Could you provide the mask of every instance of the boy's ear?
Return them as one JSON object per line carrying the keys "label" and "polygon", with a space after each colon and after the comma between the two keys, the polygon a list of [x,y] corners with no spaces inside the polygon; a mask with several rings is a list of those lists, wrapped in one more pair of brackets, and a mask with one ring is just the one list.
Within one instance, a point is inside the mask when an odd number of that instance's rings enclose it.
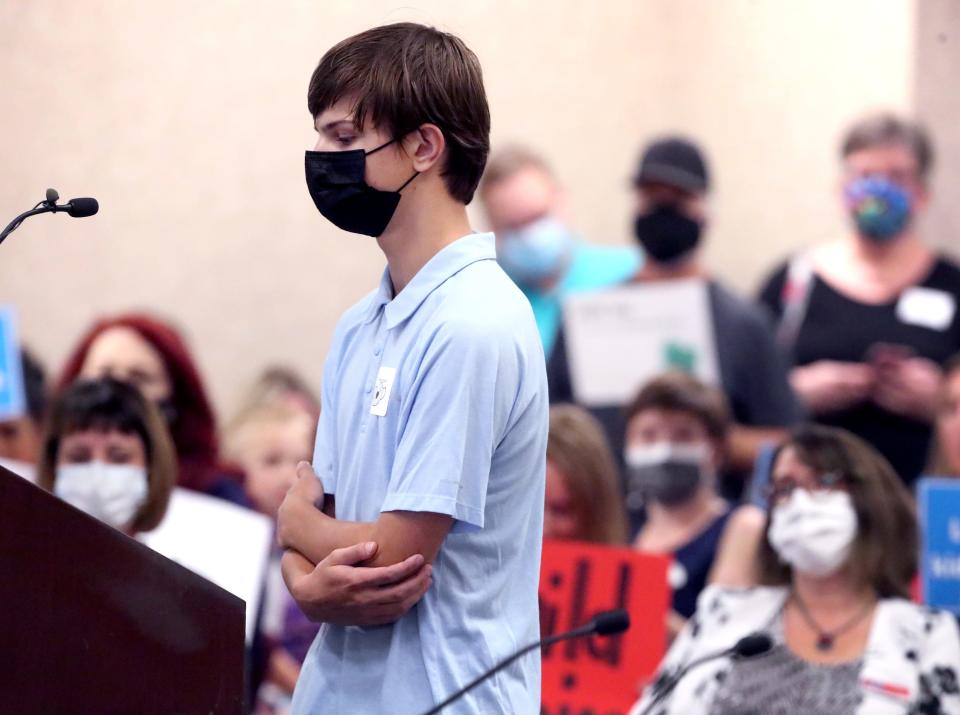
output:
{"label": "boy's ear", "polygon": [[442,132],[436,125],[427,123],[422,125],[416,130],[410,133],[404,141],[406,152],[413,160],[413,167],[415,171],[422,173],[428,171],[440,161],[445,150],[445,139]]}

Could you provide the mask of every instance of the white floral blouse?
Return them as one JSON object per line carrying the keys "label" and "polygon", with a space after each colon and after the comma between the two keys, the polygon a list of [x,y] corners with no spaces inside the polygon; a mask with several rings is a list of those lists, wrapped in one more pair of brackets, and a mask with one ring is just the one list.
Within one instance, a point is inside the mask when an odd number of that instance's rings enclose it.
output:
{"label": "white floral blouse", "polygon": [[[960,627],[955,615],[930,609],[902,599],[883,599],[878,605],[857,680],[860,691],[854,712],[858,715],[960,715]],[[677,638],[666,656],[656,679],[633,709],[631,715],[643,712],[665,680],[694,660],[729,648],[745,635],[759,631],[768,631],[783,609],[788,593],[787,589],[763,587],[739,590],[710,586],[699,597],[697,611]],[[653,711],[653,715],[710,715],[716,697],[734,662],[729,658],[719,658],[692,669]],[[750,661],[741,661],[740,668],[748,668]]]}

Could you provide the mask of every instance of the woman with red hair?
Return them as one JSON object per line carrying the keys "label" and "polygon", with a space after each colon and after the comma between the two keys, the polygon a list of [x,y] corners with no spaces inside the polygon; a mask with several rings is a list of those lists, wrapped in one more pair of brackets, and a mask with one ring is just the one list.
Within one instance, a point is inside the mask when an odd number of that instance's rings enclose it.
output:
{"label": "woman with red hair", "polygon": [[83,336],[67,361],[58,384],[58,390],[62,390],[78,379],[92,379],[107,376],[134,384],[144,396],[158,405],[167,422],[176,449],[179,466],[177,485],[245,504],[239,479],[219,468],[215,418],[199,373],[183,339],[172,326],[146,314],[131,313],[99,320]]}

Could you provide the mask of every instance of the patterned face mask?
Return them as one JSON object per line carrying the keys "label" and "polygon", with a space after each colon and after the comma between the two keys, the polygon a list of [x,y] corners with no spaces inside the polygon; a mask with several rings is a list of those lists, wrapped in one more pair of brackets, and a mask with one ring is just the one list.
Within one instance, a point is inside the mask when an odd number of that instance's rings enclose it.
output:
{"label": "patterned face mask", "polygon": [[902,233],[907,227],[912,216],[912,196],[903,188],[889,179],[878,176],[867,176],[850,182],[845,189],[845,198],[848,209],[853,217],[858,231],[865,238],[880,243],[891,241]]}

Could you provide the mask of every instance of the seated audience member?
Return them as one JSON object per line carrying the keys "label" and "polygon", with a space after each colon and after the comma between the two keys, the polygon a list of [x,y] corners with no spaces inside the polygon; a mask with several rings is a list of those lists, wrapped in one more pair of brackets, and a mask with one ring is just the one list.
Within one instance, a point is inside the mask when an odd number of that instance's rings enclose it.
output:
{"label": "seated audience member", "polygon": [[928,472],[932,476],[945,476],[960,477],[960,355],[956,355],[945,364],[938,403],[935,428],[936,432],[935,446]]}
{"label": "seated audience member", "polygon": [[320,401],[305,379],[294,370],[283,366],[276,365],[267,368],[261,373],[245,396],[237,413],[242,414],[255,408],[278,403],[282,403],[300,411],[309,416],[314,423],[318,420],[320,412]]}
{"label": "seated audience member", "polygon": [[141,314],[126,314],[98,321],[88,330],[70,356],[60,377],[59,386],[61,390],[77,380],[109,376],[132,383],[150,400],[158,406],[166,421],[175,446],[178,462],[177,485],[246,505],[240,480],[219,467],[215,418],[197,368],[183,339],[173,327],[153,317]]}
{"label": "seated audience member", "polygon": [[[640,551],[672,555],[674,559],[670,579],[673,589],[672,608],[674,613],[668,624],[672,634],[693,614],[698,596],[705,586],[717,555],[718,545],[733,521],[730,505],[718,495],[716,487],[717,475],[723,464],[725,443],[730,423],[729,412],[722,393],[681,372],[672,372],[655,379],[644,386],[626,411],[627,425],[625,458],[628,474],[627,500],[634,506],[643,506],[644,510],[632,509],[631,515],[640,514],[646,519],[635,523],[639,528],[632,544]],[[732,562],[723,577],[737,583],[749,578],[735,573],[737,564]],[[748,569],[748,564],[742,563],[741,570]]]}
{"label": "seated audience member", "polygon": [[562,298],[570,293],[612,285],[623,281],[635,273],[640,264],[640,254],[635,248],[596,245],[583,241],[572,227],[565,193],[543,158],[526,149],[511,148],[493,156],[487,166],[478,191],[490,226],[496,235],[498,262],[531,302],[546,356],[550,356],[560,323]]}
{"label": "seated audience member", "polygon": [[[249,401],[249,406],[232,421],[225,434],[225,457],[244,472],[247,497],[255,508],[275,521],[279,507],[287,491],[295,483],[297,463],[311,459],[315,421],[298,403],[276,399],[264,399],[269,391],[263,390],[259,400]],[[255,675],[260,682],[257,697],[257,712],[262,714],[287,711],[303,659],[319,628],[300,611],[285,587],[280,568],[281,550],[275,547],[267,571],[259,623],[258,655]]]}
{"label": "seated audience member", "polygon": [[626,522],[615,461],[600,426],[587,411],[572,405],[556,405],[551,408],[547,450],[544,528],[544,537],[548,539],[566,539],[615,545],[626,545]]}
{"label": "seated audience member", "polygon": [[54,401],[43,442],[43,447],[37,473],[37,483],[74,506],[131,536],[154,529],[163,520],[176,475],[176,462],[172,444],[159,411],[131,385],[109,378],[74,383]]}
{"label": "seated audience member", "polygon": [[[783,444],[776,457],[770,494],[771,512],[758,562],[763,586],[740,591],[710,586],[699,598],[697,611],[666,656],[658,677],[633,712],[640,712],[656,698],[663,698],[653,712],[684,715],[766,713],[795,714],[960,713],[960,633],[955,617],[909,602],[910,583],[917,566],[917,532],[912,499],[887,461],[867,444],[843,430],[816,426],[800,429]],[[731,647],[744,637],[760,631],[769,635],[773,647],[752,657],[710,659],[692,669],[671,692],[665,685],[683,666]]]}
{"label": "seated audience member", "polygon": [[21,350],[21,357],[26,409],[22,416],[0,421],[0,464],[25,477],[32,478],[36,464],[39,458],[43,425],[47,404],[46,380],[43,368],[26,350]]}
{"label": "seated audience member", "polygon": [[[635,194],[634,235],[644,251],[645,263],[630,280],[637,285],[696,279],[706,281],[710,314],[716,345],[719,380],[732,411],[734,421],[727,446],[727,471],[737,476],[720,485],[730,497],[739,497],[743,484],[742,475],[750,471],[761,444],[783,438],[785,428],[793,425],[803,416],[787,381],[787,365],[774,343],[772,325],[761,309],[733,293],[713,278],[701,261],[701,243],[708,224],[707,199],[709,180],[706,163],[698,147],[685,139],[667,138],[652,143],[645,149],[633,181]],[[547,366],[551,401],[569,402],[575,399],[563,330]],[[622,453],[624,429],[621,404],[612,404],[591,410],[603,423],[615,453]]]}
{"label": "seated audience member", "polygon": [[779,336],[792,361],[791,383],[816,422],[849,430],[867,441],[886,457],[908,487],[926,466],[940,379],[940,365],[960,349],[960,266],[922,241],[917,226],[930,198],[929,177],[933,162],[933,148],[925,131],[917,124],[885,114],[866,118],[850,128],[842,142],[843,204],[851,219],[847,235],[802,251],[777,269],[762,288],[760,299],[780,320]]}

